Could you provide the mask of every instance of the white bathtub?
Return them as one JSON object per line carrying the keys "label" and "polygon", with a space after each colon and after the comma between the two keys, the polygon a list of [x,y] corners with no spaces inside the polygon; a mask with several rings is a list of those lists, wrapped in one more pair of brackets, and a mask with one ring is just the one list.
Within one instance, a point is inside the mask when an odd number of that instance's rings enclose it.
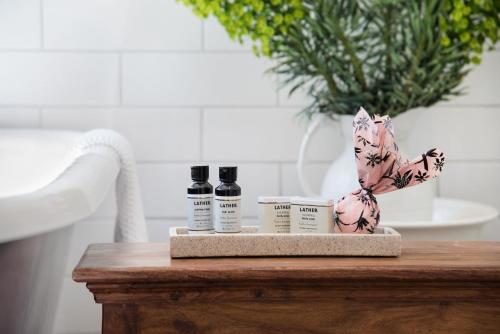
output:
{"label": "white bathtub", "polygon": [[75,132],[32,130],[0,130],[0,333],[51,333],[56,308],[65,265],[65,261],[73,223],[92,214],[96,210],[116,178],[120,168],[118,158],[113,155],[90,153],[75,157],[71,149],[82,134]]}
{"label": "white bathtub", "polygon": [[427,221],[390,221],[386,222],[382,218],[381,225],[393,227],[402,235],[403,239],[408,240],[481,240],[481,235],[483,227],[487,224],[495,220],[498,216],[498,211],[494,208],[488,205],[469,201],[447,198],[435,198],[433,205],[433,215],[431,220]]}

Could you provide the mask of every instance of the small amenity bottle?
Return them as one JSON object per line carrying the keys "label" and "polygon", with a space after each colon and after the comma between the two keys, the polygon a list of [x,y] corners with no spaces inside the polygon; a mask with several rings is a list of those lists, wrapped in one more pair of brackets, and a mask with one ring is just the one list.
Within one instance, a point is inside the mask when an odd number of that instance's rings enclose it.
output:
{"label": "small amenity bottle", "polygon": [[237,178],[237,167],[219,167],[219,173],[220,185],[216,187],[215,191],[214,214],[215,233],[237,233],[241,232],[241,215],[240,211],[241,199],[241,188],[235,182]]}
{"label": "small amenity bottle", "polygon": [[212,218],[212,211],[213,189],[212,185],[208,182],[209,174],[209,166],[191,166],[191,177],[193,181],[187,189],[188,211],[188,228],[189,234],[193,234],[214,233],[214,230]]}

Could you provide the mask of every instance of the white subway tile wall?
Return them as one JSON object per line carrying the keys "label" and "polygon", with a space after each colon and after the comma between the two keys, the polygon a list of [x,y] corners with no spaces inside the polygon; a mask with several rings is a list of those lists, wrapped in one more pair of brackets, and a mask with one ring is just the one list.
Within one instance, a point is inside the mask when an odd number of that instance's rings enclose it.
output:
{"label": "white subway tile wall", "polygon": [[119,77],[120,79],[119,54],[60,52],[46,52],[40,49],[40,52],[0,52],[0,104],[6,105],[44,106],[57,105],[103,106],[116,105],[119,101]]}
{"label": "white subway tile wall", "polygon": [[108,128],[113,126],[115,110],[108,108],[89,108],[53,107],[48,108],[42,108],[40,120],[42,127],[48,129],[61,129],[59,128],[81,131],[86,131],[97,128]]}
{"label": "white subway tile wall", "polygon": [[462,86],[464,89],[465,94],[451,101],[450,104],[457,105],[463,104],[468,105],[500,105],[499,83],[500,59],[499,50],[494,51],[496,52],[487,53],[483,56],[482,65],[474,69],[466,78]]}
{"label": "white subway tile wall", "polygon": [[[185,109],[152,109],[137,108],[133,109],[122,109],[116,112],[114,127],[129,139],[135,151],[135,156],[138,161],[188,161],[199,160],[200,156],[200,110],[184,108]],[[175,142],[179,143],[179,145],[171,145]]]}
{"label": "white subway tile wall", "polygon": [[12,1],[0,1],[0,48],[4,49],[8,48],[17,49],[37,49],[41,47],[42,34],[41,19],[41,11],[40,0],[32,0]]}
{"label": "white subway tile wall", "polygon": [[[258,161],[295,161],[298,154],[302,136],[307,126],[307,119],[297,117],[298,108],[287,108],[277,107],[275,108],[232,108],[216,109],[209,108],[205,109],[203,122],[204,128],[203,146],[204,159],[213,160]],[[321,129],[313,139],[308,158],[319,161],[331,161],[342,146],[342,139],[338,134],[337,125],[332,122],[332,126]],[[267,148],[262,151],[261,147]]]}
{"label": "white subway tile wall", "polygon": [[277,104],[277,100],[275,80],[272,76],[263,74],[265,70],[270,66],[271,62],[263,59],[256,59],[252,53],[205,53],[201,52],[185,53],[145,53],[141,52],[133,53],[124,52],[122,63],[122,70],[123,104],[131,106],[156,106],[160,105],[183,106],[273,106]]}
{"label": "white subway tile wall", "polygon": [[[169,226],[182,225],[186,210],[184,196],[189,179],[189,166],[194,163],[210,163],[214,185],[217,165],[238,163],[239,181],[243,189],[243,215],[248,223],[256,223],[256,196],[277,194],[292,195],[301,193],[295,168],[299,146],[308,122],[296,114],[308,101],[302,92],[288,98],[286,90],[278,90],[277,78],[264,72],[271,66],[270,60],[255,58],[248,45],[241,46],[230,40],[215,19],[202,22],[174,0],[93,0],[83,1],[51,0],[5,0],[0,2],[0,126],[4,128],[33,128],[86,130],[103,127],[116,129],[129,138],[135,150],[149,233],[152,241],[167,242]],[[500,184],[500,90],[500,50],[485,55],[483,63],[468,76],[464,84],[468,94],[426,111],[415,127],[411,140],[419,149],[439,144],[448,154],[448,164],[439,183],[440,195],[485,202],[500,209],[500,197],[496,194]],[[115,205],[112,191],[100,209],[91,217],[76,224],[54,333],[99,333],[100,309],[84,286],[73,282],[69,274],[88,243],[112,241]],[[319,192],[322,177],[344,144],[337,124],[332,123],[320,130],[312,141],[306,171],[312,185]],[[500,226],[498,220],[485,228],[484,239],[500,240]]]}
{"label": "white subway tile wall", "polygon": [[251,50],[251,43],[246,42],[244,43],[235,42],[229,37],[224,28],[216,19],[212,17],[203,22],[204,27],[203,28],[204,34],[203,38],[204,46],[204,50],[219,51],[227,52],[230,51],[238,51]]}
{"label": "white subway tile wall", "polygon": [[37,108],[0,107],[0,128],[37,128],[40,124],[40,110]]}
{"label": "white subway tile wall", "polygon": [[43,12],[44,16],[44,48],[54,50],[61,49],[82,50],[201,50],[202,44],[201,32],[202,24],[188,9],[180,6],[175,1],[155,0],[94,0],[78,1],[56,0],[44,0]]}

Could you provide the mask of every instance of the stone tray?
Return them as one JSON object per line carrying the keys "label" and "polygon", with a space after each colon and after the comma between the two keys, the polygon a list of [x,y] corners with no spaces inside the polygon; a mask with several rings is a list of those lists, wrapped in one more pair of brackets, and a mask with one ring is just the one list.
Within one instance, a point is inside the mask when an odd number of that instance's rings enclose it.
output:
{"label": "stone tray", "polygon": [[258,233],[257,226],[244,226],[241,233],[233,234],[189,234],[186,227],[170,227],[170,253],[172,258],[201,257],[229,257],[282,256],[373,256],[396,257],[401,255],[401,235],[393,229],[388,227],[377,227],[374,234],[290,234]]}

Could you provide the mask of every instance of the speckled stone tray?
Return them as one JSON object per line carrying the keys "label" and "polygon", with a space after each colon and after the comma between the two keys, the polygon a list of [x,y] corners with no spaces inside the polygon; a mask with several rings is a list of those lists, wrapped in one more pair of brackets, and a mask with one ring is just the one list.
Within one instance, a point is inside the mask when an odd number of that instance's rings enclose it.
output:
{"label": "speckled stone tray", "polygon": [[201,257],[236,257],[265,256],[376,256],[395,257],[401,255],[401,235],[392,228],[384,227],[377,227],[374,234],[267,234],[258,233],[257,226],[242,226],[242,233],[232,234],[199,234],[189,235],[186,227],[171,227],[170,232],[170,252],[172,258]]}

